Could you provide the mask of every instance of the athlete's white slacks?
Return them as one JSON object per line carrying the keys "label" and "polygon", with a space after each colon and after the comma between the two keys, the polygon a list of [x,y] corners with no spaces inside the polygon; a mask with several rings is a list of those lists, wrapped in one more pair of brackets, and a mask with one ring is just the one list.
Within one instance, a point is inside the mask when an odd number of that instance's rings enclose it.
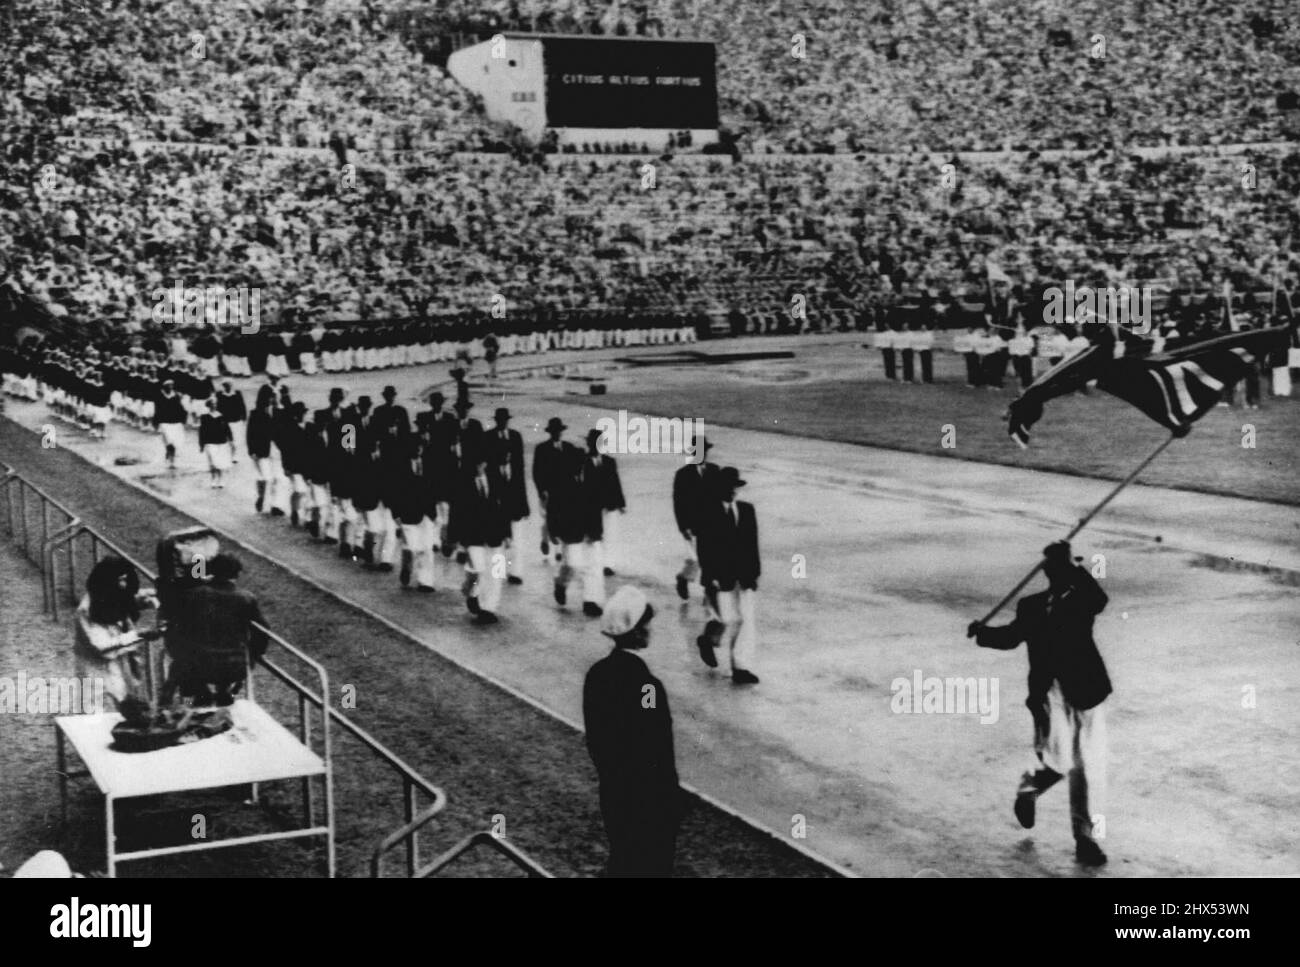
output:
{"label": "athlete's white slacks", "polygon": [[412,554],[412,576],[417,587],[434,587],[434,545],[437,538],[437,529],[434,522],[425,515],[418,524],[400,524],[400,531],[403,547]]}
{"label": "athlete's white slacks", "polygon": [[1104,709],[1101,705],[1085,710],[1073,709],[1064,698],[1058,683],[1053,682],[1047,696],[1047,728],[1035,720],[1035,750],[1038,762],[1022,776],[1018,794],[1038,796],[1064,777],[1068,780],[1072,829],[1076,840],[1099,838],[1104,830],[1104,813],[1107,749]]}
{"label": "athlete's white slacks", "polygon": [[755,662],[757,639],[755,617],[755,605],[756,591],[737,587],[729,591],[719,591],[714,595],[706,596],[711,618],[722,623],[723,627],[718,647],[730,649],[731,670],[752,670]]}
{"label": "athlete's white slacks", "polygon": [[396,556],[396,529],[392,514],[381,504],[378,508],[364,512],[364,527],[366,532],[374,538],[374,563],[394,564]]}
{"label": "athlete's white slacks", "polygon": [[583,602],[596,604],[603,607],[606,598],[605,579],[603,571],[603,549],[601,541],[586,541],[579,543],[564,543],[563,548],[562,565],[556,582],[565,586],[576,576],[581,578],[583,590]]}
{"label": "athlete's white slacks", "polygon": [[498,610],[501,598],[501,580],[499,576],[504,568],[504,556],[500,546],[492,547],[481,545],[472,545],[466,549],[468,558],[465,568],[466,575],[464,589],[466,597],[476,597],[481,610],[494,613]]}

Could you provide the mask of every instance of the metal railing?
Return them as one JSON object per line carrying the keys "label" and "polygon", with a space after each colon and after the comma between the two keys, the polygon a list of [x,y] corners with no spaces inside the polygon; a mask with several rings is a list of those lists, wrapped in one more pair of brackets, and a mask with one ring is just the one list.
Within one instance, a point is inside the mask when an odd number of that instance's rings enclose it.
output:
{"label": "metal railing", "polygon": [[[158,575],[7,465],[0,463],[0,488],[5,492],[5,529],[41,572],[44,603],[53,620],[58,620],[61,600],[75,605],[78,599],[77,573],[87,574],[101,558],[111,554],[122,558],[137,571],[142,581],[156,587]],[[433,801],[418,817],[417,830],[446,808],[446,794],[359,726],[342,715],[329,701],[328,672],[318,663],[271,629],[255,623],[254,627],[274,643],[313,670],[321,682],[317,693],[265,654],[256,663],[297,693],[299,705],[299,736],[304,745],[309,747],[312,734],[309,705],[322,711],[321,730],[325,762],[330,764],[332,753],[332,722],[341,726],[402,778],[405,825],[398,832],[407,830],[417,818],[420,792]],[[150,694],[157,694],[154,683],[161,675],[161,652],[155,653],[152,642],[144,642],[146,675]],[[414,829],[398,838],[407,844],[406,869],[411,877],[419,870],[418,839]],[[334,807],[332,770],[327,767],[325,789],[327,815],[332,819]],[[37,520],[41,523],[39,553],[32,552]],[[314,804],[308,787],[303,811],[309,812]],[[330,876],[334,874],[334,848],[331,842],[329,860]],[[253,699],[254,679],[248,675],[248,696]],[[61,572],[67,574],[67,585],[60,583]],[[59,568],[60,558],[66,559],[66,568]],[[39,516],[32,515],[38,505]]]}
{"label": "metal railing", "polygon": [[[527,873],[530,878],[554,878],[551,874],[524,852],[491,831],[480,831],[466,837],[453,847],[422,867],[410,868],[408,859],[408,876],[412,878],[429,878],[440,872],[461,857],[482,846],[488,846],[504,856]],[[371,857],[371,878],[380,878],[384,855],[407,839],[413,839],[421,828],[435,817],[438,810],[431,809],[390,834],[376,847]]]}

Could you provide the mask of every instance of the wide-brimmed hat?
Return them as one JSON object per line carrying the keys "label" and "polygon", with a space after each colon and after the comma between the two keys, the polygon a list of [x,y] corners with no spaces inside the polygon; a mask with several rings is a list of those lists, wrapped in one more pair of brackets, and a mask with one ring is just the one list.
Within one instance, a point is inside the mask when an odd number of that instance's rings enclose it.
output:
{"label": "wide-brimmed hat", "polygon": [[550,433],[557,431],[562,431],[568,428],[559,417],[552,417],[548,422],[546,426],[546,432]]}
{"label": "wide-brimmed hat", "polygon": [[747,482],[741,478],[738,470],[733,467],[722,467],[717,485],[722,489],[734,489],[745,486]]}

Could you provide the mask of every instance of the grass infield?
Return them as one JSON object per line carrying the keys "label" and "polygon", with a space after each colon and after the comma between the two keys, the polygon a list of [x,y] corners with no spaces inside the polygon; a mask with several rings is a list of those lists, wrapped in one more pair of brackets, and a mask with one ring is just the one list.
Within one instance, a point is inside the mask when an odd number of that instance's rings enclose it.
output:
{"label": "grass infield", "polygon": [[[1008,438],[1003,414],[1016,391],[964,387],[952,357],[939,356],[935,384],[917,385],[884,381],[868,367],[877,365],[874,355],[863,359],[864,376],[799,383],[756,383],[723,375],[707,380],[699,367],[692,378],[665,378],[660,389],[641,389],[636,382],[622,389],[613,378],[599,406],[671,417],[703,418],[708,426],[728,426],[1033,469],[1120,480],[1169,433],[1125,402],[1100,391],[1050,401],[1026,451]],[[1300,399],[1268,397],[1266,388],[1261,410],[1217,407],[1198,422],[1187,437],[1174,443],[1141,475],[1141,481],[1153,485],[1288,504],[1300,504]],[[723,455],[723,462],[743,462],[743,455]],[[946,433],[953,445],[943,446]]]}

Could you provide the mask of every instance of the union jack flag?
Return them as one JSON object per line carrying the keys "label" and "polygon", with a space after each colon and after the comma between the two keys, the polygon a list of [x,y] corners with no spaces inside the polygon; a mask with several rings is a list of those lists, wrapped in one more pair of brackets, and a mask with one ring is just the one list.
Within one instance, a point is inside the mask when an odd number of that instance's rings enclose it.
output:
{"label": "union jack flag", "polygon": [[1233,386],[1264,358],[1289,346],[1291,327],[1284,326],[1222,335],[1157,354],[1114,359],[1114,339],[1108,329],[1102,329],[1099,341],[1058,364],[1033,383],[1009,406],[1008,433],[1022,448],[1028,445],[1030,428],[1041,418],[1045,401],[1076,391],[1094,380],[1099,388],[1128,402],[1179,437],[1188,434],[1192,424],[1216,405]]}

